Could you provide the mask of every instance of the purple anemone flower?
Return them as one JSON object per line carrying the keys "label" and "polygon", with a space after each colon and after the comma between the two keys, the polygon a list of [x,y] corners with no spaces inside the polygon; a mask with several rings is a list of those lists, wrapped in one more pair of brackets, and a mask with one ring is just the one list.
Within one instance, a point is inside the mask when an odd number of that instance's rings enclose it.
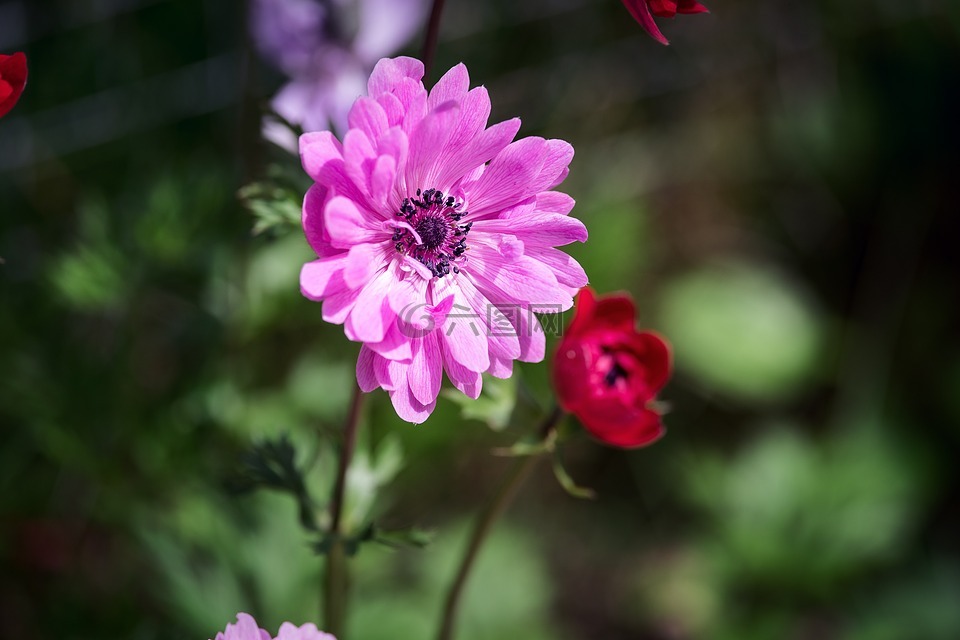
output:
{"label": "purple anemone flower", "polygon": [[529,137],[513,142],[521,123],[515,118],[487,127],[491,104],[485,87],[470,89],[468,71],[462,63],[449,70],[428,94],[422,83],[423,64],[414,58],[381,59],[368,80],[368,96],[359,98],[351,109],[342,143],[329,131],[306,133],[299,140],[304,169],[315,182],[304,197],[303,218],[304,234],[319,258],[303,266],[300,279],[302,293],[309,299],[323,302],[322,315],[325,321],[343,325],[347,338],[363,343],[357,365],[357,379],[364,392],[379,387],[387,391],[400,418],[420,424],[433,412],[444,372],[456,388],[474,399],[481,393],[482,372],[503,378],[511,376],[514,359],[536,363],[544,358],[545,335],[534,312],[557,313],[573,306],[572,296],[588,282],[582,267],[571,257],[554,247],[588,239],[583,223],[569,215],[575,200],[553,189],[565,179],[574,150],[566,141]]}
{"label": "purple anemone flower", "polygon": [[[271,64],[291,79],[272,100],[272,109],[289,122],[299,125],[306,132],[334,127],[337,131],[345,131],[347,112],[356,98],[363,93],[367,76],[378,59],[398,52],[422,26],[426,11],[426,0],[253,0],[250,9],[250,31],[258,50]],[[295,149],[295,140],[279,126],[267,126],[265,134],[274,142]]]}
{"label": "purple anemone flower", "polygon": [[215,640],[337,640],[332,635],[319,631],[315,625],[310,623],[298,627],[288,622],[282,624],[275,639],[267,631],[260,628],[252,616],[245,613],[237,613],[237,624],[227,624],[225,631],[217,634]]}

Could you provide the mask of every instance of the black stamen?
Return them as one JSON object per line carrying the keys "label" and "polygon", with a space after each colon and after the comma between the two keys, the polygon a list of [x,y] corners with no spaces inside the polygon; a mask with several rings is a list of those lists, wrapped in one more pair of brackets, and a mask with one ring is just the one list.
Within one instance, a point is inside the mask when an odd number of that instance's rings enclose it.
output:
{"label": "black stamen", "polygon": [[459,267],[454,264],[466,251],[466,237],[473,223],[457,224],[469,213],[462,210],[463,203],[437,189],[432,188],[424,190],[417,188],[415,196],[403,198],[396,216],[406,219],[413,229],[395,228],[392,237],[396,251],[406,254],[424,264],[435,278],[442,277],[451,273],[460,273]]}
{"label": "black stamen", "polygon": [[628,377],[628,373],[617,363],[615,361],[613,365],[607,373],[604,379],[605,384],[609,387],[611,387],[620,379],[624,379]]}

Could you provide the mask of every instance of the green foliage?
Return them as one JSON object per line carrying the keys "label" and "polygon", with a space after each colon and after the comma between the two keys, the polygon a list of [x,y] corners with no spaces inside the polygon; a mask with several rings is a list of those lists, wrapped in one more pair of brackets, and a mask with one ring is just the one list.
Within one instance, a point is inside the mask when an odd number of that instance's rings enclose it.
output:
{"label": "green foliage", "polygon": [[482,391],[480,397],[474,400],[454,389],[443,390],[442,395],[460,407],[461,414],[465,419],[482,421],[495,431],[502,431],[510,424],[517,402],[517,396],[518,376],[503,379],[484,374]]}
{"label": "green foliage", "polygon": [[255,218],[253,232],[258,235],[269,231],[278,234],[285,234],[299,228],[302,214],[302,195],[291,190],[275,186],[271,184],[257,182],[245,186],[238,192],[238,196]]}
{"label": "green foliage", "polygon": [[295,449],[288,437],[284,436],[275,441],[264,441],[254,446],[253,450],[243,458],[243,471],[233,485],[239,490],[248,492],[260,488],[271,489],[291,494],[298,504],[300,524],[306,529],[314,531],[318,530],[314,503],[308,492],[303,475],[295,463]]}
{"label": "green foliage", "polygon": [[[357,585],[355,596],[365,606],[353,610],[350,625],[351,635],[368,640],[402,638],[428,638],[436,634],[443,591],[453,577],[456,564],[466,542],[468,522],[462,522],[442,527],[428,551],[430,562],[425,562],[424,552],[369,553],[358,556],[357,571],[368,578]],[[460,619],[458,638],[465,640],[490,640],[507,637],[519,637],[537,640],[558,637],[547,613],[551,582],[536,538],[507,522],[496,529],[486,543],[467,588]],[[404,588],[398,591],[394,586],[399,578],[403,580]]]}
{"label": "green foliage", "polygon": [[[661,395],[671,404],[668,438],[641,452],[622,452],[574,440],[565,445],[562,480],[597,488],[598,501],[570,501],[542,463],[481,555],[468,591],[459,640],[620,637],[729,639],[945,640],[960,637],[956,455],[960,418],[955,194],[957,3],[864,0],[858,4],[739,1],[663,25],[674,46],[661,48],[643,34],[618,3],[532,1],[518,13],[517,2],[447,3],[434,77],[461,59],[493,98],[492,121],[522,116],[522,134],[564,138],[577,148],[570,176],[559,188],[574,197],[591,240],[568,246],[600,293],[624,289],[636,295],[641,326],[655,326],[675,345],[678,374]],[[16,108],[0,124],[0,637],[158,640],[212,637],[242,609],[274,631],[282,620],[319,621],[323,536],[300,526],[304,493],[321,531],[358,350],[297,287],[301,265],[315,256],[300,232],[300,203],[311,182],[295,156],[262,143],[257,109],[283,80],[234,57],[247,41],[245,16],[226,0],[137,3],[103,3],[89,16],[69,3],[38,0],[27,19],[2,24],[5,37],[28,48],[33,78]],[[544,453],[531,432],[551,402],[548,362],[517,364],[523,380],[489,380],[478,403],[451,392],[424,426],[402,424],[382,391],[371,393],[348,500],[354,590],[351,640],[432,638],[441,596],[465,542],[466,521],[497,485],[489,450],[522,440],[512,454]],[[274,490],[234,496],[220,489],[254,442],[278,444],[285,435],[289,445],[260,452],[253,478]]]}
{"label": "green foliage", "polygon": [[713,524],[707,545],[726,580],[745,580],[758,585],[787,585],[820,597],[833,594],[843,580],[871,567],[894,562],[915,529],[916,515],[922,508],[923,480],[921,461],[901,448],[879,429],[857,429],[837,434],[819,446],[791,429],[768,427],[750,446],[729,463],[708,454],[686,463],[689,497],[710,517]]}
{"label": "green foliage", "polygon": [[358,451],[355,455],[347,476],[346,501],[343,520],[344,530],[348,532],[357,530],[374,517],[374,508],[378,497],[382,491],[397,476],[404,464],[403,448],[398,437],[390,435],[383,439],[373,451],[365,450]]}
{"label": "green foliage", "polygon": [[94,198],[82,205],[78,213],[79,221],[78,247],[62,255],[51,265],[49,277],[52,285],[64,302],[81,311],[117,310],[123,306],[131,287],[131,268],[118,248],[109,226],[109,212],[105,203]]}
{"label": "green foliage", "polygon": [[746,401],[771,401],[795,394],[802,385],[813,377],[823,353],[824,333],[822,323],[807,300],[790,281],[758,265],[732,264],[692,272],[668,284],[661,306],[663,329],[673,343],[678,368],[688,371],[708,387]]}
{"label": "green foliage", "polygon": [[167,511],[143,514],[138,518],[140,538],[155,556],[160,579],[152,583],[151,589],[164,599],[193,635],[213,635],[241,610],[257,614],[259,620],[275,629],[283,619],[304,620],[314,618],[319,596],[319,565],[301,529],[292,525],[297,517],[291,500],[277,495],[264,493],[246,498],[238,505],[244,513],[240,515],[220,496],[200,491],[179,496]]}
{"label": "green foliage", "polygon": [[960,570],[955,559],[934,558],[931,566],[922,567],[901,584],[871,590],[870,596],[862,599],[848,623],[849,631],[843,635],[844,640],[898,640],[902,638],[923,638],[927,640],[952,640],[960,636],[960,609],[955,604],[960,601]]}

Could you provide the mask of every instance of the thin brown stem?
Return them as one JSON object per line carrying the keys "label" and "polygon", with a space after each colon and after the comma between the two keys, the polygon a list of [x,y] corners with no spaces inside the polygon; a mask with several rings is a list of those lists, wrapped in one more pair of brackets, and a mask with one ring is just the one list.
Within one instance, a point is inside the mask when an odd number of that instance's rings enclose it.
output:
{"label": "thin brown stem", "polygon": [[337,476],[330,505],[331,529],[334,533],[340,533],[346,485],[347,472],[355,450],[357,433],[364,395],[358,386],[354,388],[351,404],[345,425],[340,453]]}
{"label": "thin brown stem", "polygon": [[425,82],[429,78],[433,65],[438,42],[439,33],[441,18],[444,6],[445,0],[433,0],[433,2],[423,46],[421,57],[425,68],[424,77]]}
{"label": "thin brown stem", "polygon": [[[438,640],[453,640],[458,609],[464,588],[481,548],[493,526],[510,504],[521,486],[529,476],[543,454],[536,454],[518,458],[488,505],[480,515],[473,530],[465,553],[458,568],[456,576],[448,591],[443,611]],[[564,414],[560,407],[555,407],[542,423],[539,432],[543,440],[548,437]]]}
{"label": "thin brown stem", "polygon": [[324,582],[324,594],[323,605],[326,630],[343,640],[348,600],[349,580],[346,552],[342,541],[343,527],[343,517],[348,469],[355,450],[360,417],[364,395],[359,387],[355,387],[344,429],[337,474],[330,505],[330,529],[331,541],[326,560]]}

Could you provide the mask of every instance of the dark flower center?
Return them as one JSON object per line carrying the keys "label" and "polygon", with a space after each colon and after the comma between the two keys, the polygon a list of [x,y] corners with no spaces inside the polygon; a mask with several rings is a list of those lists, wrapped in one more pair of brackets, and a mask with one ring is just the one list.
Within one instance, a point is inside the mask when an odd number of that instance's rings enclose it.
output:
{"label": "dark flower center", "polygon": [[618,380],[628,378],[628,373],[619,363],[615,361],[604,377],[605,384],[609,387],[613,387]]}
{"label": "dark flower center", "polygon": [[434,189],[418,190],[415,197],[405,198],[396,214],[405,224],[395,229],[392,240],[398,252],[405,253],[425,265],[435,277],[440,278],[452,272],[459,273],[459,267],[454,263],[460,261],[466,250],[466,237],[473,223],[458,224],[468,212],[460,211],[462,203],[452,196],[445,196],[441,191]]}
{"label": "dark flower center", "polygon": [[416,223],[415,228],[423,242],[423,246],[429,249],[435,249],[441,246],[446,240],[449,229],[447,221],[439,216],[425,216]]}

